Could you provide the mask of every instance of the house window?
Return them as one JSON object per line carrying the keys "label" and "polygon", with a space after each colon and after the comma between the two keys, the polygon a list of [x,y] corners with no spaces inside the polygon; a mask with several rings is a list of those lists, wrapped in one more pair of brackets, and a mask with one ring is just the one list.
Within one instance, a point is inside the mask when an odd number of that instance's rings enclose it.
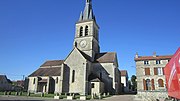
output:
{"label": "house window", "polygon": [[93,82],[91,85],[91,88],[95,88],[95,84]]}
{"label": "house window", "polygon": [[75,70],[73,70],[72,73],[72,83],[75,82]]}
{"label": "house window", "polygon": [[34,85],[36,80],[36,79],[34,77],[33,82]]}
{"label": "house window", "polygon": [[146,90],[151,90],[151,83],[150,79],[147,79],[146,82]]}
{"label": "house window", "polygon": [[145,75],[150,75],[150,68],[145,68]]}
{"label": "house window", "polygon": [[154,68],[154,75],[164,75],[163,68],[159,67],[158,68]]}
{"label": "house window", "polygon": [[83,27],[80,27],[79,37],[80,35],[80,37],[83,36]]}
{"label": "house window", "polygon": [[161,64],[161,60],[156,60],[156,64]]}
{"label": "house window", "polygon": [[58,76],[56,79],[56,83],[58,83]]}
{"label": "house window", "polygon": [[89,35],[88,34],[88,26],[86,26],[85,29],[85,36]]}
{"label": "house window", "polygon": [[158,86],[160,87],[164,87],[164,83],[162,79],[159,79],[158,82]]}
{"label": "house window", "polygon": [[144,65],[148,65],[149,63],[149,61],[144,61]]}

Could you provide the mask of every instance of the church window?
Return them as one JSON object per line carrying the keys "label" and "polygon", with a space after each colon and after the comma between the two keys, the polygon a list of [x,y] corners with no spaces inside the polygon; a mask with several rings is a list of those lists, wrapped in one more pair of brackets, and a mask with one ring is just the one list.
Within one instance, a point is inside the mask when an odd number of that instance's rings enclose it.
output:
{"label": "church window", "polygon": [[83,33],[83,27],[80,27],[80,31],[79,36],[82,37]]}
{"label": "church window", "polygon": [[89,35],[88,34],[88,26],[86,26],[85,29],[85,36]]}
{"label": "church window", "polygon": [[72,83],[75,82],[75,70],[73,70],[72,73]]}
{"label": "church window", "polygon": [[35,84],[35,77],[33,80],[33,84]]}
{"label": "church window", "polygon": [[75,47],[77,47],[77,42],[75,42]]}
{"label": "church window", "polygon": [[58,83],[58,76],[56,79],[56,83]]}

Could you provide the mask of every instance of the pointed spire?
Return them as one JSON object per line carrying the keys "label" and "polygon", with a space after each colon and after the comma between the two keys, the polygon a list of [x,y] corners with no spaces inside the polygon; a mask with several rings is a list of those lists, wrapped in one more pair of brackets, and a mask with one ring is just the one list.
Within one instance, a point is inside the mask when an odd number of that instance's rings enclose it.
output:
{"label": "pointed spire", "polygon": [[82,11],[81,11],[79,19],[79,21],[83,20],[83,15]]}
{"label": "pointed spire", "polygon": [[83,13],[81,12],[80,16],[79,21],[90,20],[94,20],[95,22],[95,17],[93,13],[92,4],[92,0],[86,0],[85,8]]}
{"label": "pointed spire", "polygon": [[92,9],[90,10],[89,19],[93,19],[94,18],[93,15]]}

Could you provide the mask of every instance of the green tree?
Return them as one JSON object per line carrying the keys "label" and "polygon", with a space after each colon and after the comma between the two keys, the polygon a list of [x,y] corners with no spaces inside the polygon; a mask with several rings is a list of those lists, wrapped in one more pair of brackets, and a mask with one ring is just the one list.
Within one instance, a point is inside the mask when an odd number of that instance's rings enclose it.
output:
{"label": "green tree", "polygon": [[131,79],[132,87],[132,91],[136,91],[137,89],[137,83],[136,79],[137,79],[135,75],[132,75]]}

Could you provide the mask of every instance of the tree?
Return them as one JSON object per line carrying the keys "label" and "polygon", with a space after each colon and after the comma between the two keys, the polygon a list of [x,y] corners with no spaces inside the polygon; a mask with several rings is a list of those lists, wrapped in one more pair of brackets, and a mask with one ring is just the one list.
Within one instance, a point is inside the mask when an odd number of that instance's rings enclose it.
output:
{"label": "tree", "polygon": [[132,91],[137,91],[137,85],[136,76],[134,75],[132,75],[131,79],[132,87]]}

